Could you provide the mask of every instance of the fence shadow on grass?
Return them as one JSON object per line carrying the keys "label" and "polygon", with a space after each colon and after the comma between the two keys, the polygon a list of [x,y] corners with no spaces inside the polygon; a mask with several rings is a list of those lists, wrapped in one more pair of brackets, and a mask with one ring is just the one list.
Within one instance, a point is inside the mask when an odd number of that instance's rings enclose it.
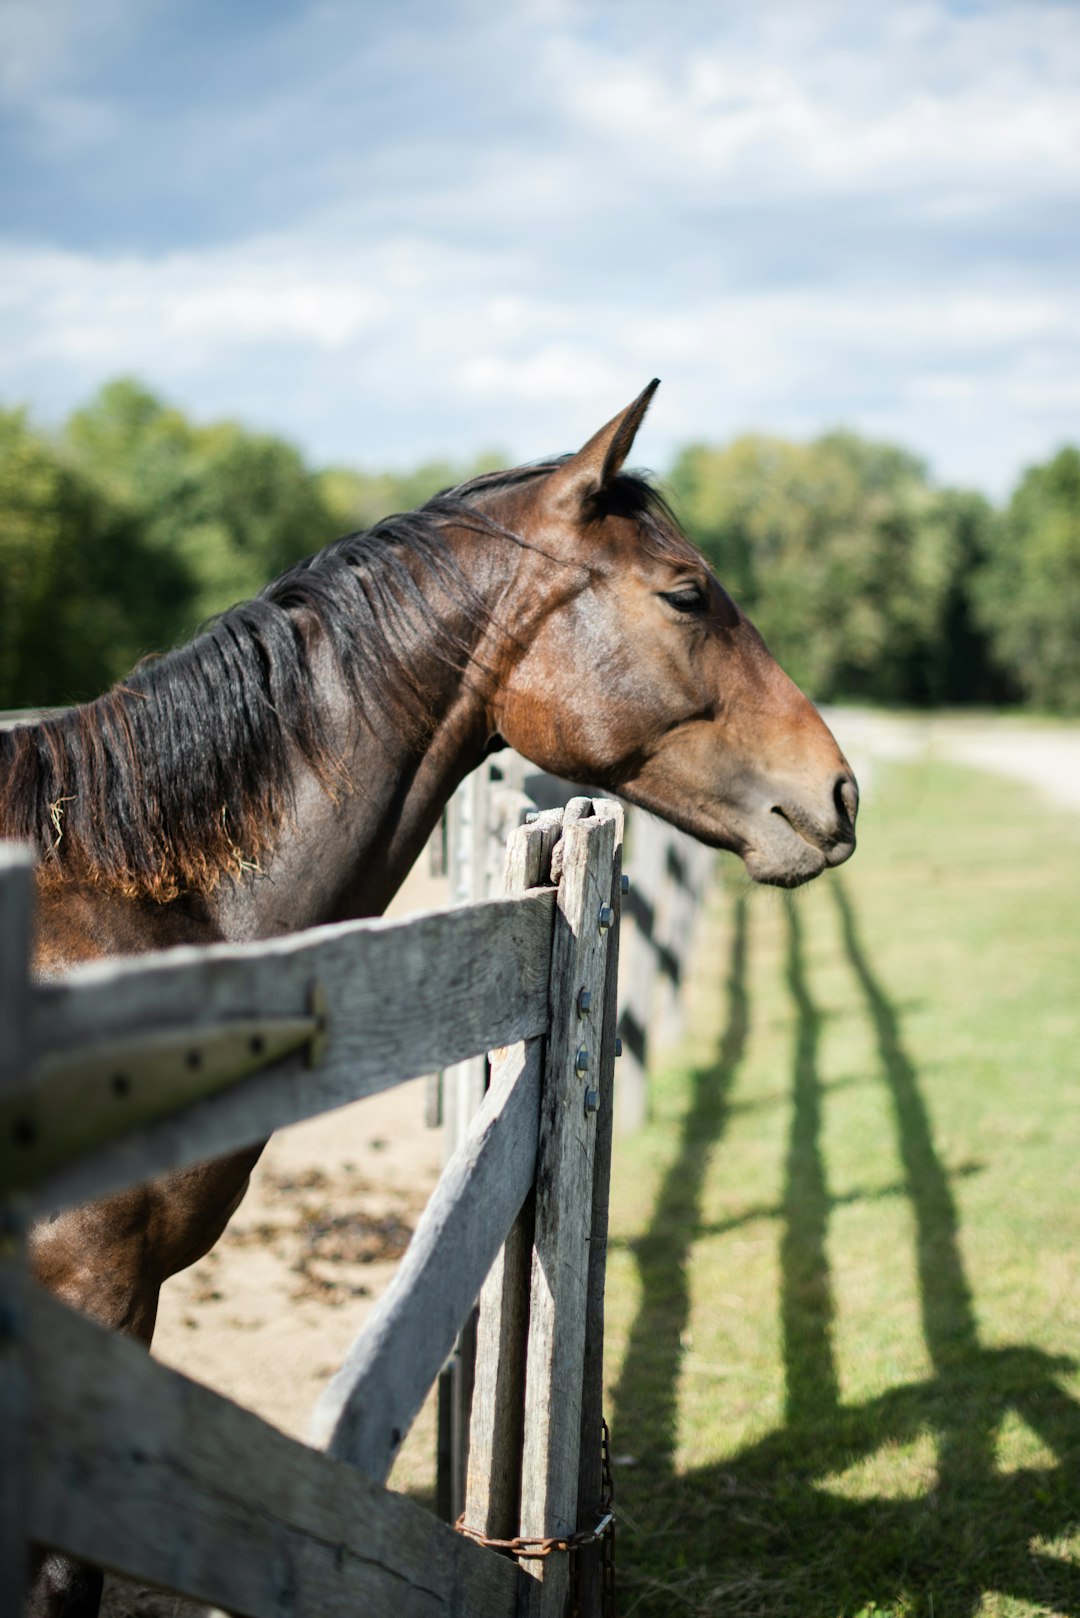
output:
{"label": "fence shadow on grass", "polygon": [[711,1152],[726,1128],[731,1090],[746,1043],[749,1023],[747,984],[747,905],[742,894],[736,898],[727,992],[727,1022],[714,1067],[695,1074],[690,1104],[684,1117],[678,1154],[657,1195],[650,1230],[632,1245],[642,1280],[642,1301],[630,1334],[622,1378],[616,1397],[622,1429],[634,1432],[634,1448],[668,1473],[676,1436],[678,1370],[690,1304],[687,1269]]}
{"label": "fence shadow on grass", "polygon": [[[983,1348],[958,1239],[958,1215],[948,1175],[937,1154],[916,1071],[903,1045],[900,1019],[869,962],[847,893],[835,879],[832,887],[846,956],[870,1020],[897,1130],[905,1194],[913,1210],[922,1325],[933,1374],[855,1406],[842,1402],[833,1343],[834,1310],[826,1241],[832,1208],[821,1145],[820,1011],[808,990],[800,912],[788,910],[786,981],[796,1015],[791,1081],[792,1109],[783,1197],[772,1215],[780,1221],[782,1347],[786,1395],[783,1425],[722,1464],[676,1475],[673,1464],[680,1341],[689,1316],[688,1266],[709,1155],[724,1132],[733,1080],[747,1039],[747,917],[738,910],[728,978],[728,1023],[716,1064],[695,1074],[678,1154],[666,1175],[648,1235],[636,1245],[643,1292],[615,1397],[616,1448],[626,1440],[646,1462],[618,1479],[635,1527],[619,1548],[624,1614],[844,1618],[874,1612],[914,1618],[975,1618],[988,1591],[1059,1614],[1080,1615],[1080,1568],[1046,1549],[1080,1524],[1080,1408],[1057,1379],[1074,1365],[1031,1347]],[[824,1481],[890,1445],[907,1445],[928,1435],[936,1442],[937,1466],[934,1485],[915,1498],[852,1498],[821,1487]],[[1010,1412],[1027,1423],[1054,1454],[1056,1465],[1002,1473],[996,1463],[998,1432]]]}

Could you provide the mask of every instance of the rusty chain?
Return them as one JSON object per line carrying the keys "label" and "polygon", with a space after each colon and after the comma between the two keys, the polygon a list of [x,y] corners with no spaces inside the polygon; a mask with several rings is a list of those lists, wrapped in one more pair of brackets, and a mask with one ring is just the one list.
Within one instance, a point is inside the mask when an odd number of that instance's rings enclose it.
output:
{"label": "rusty chain", "polygon": [[609,1511],[600,1515],[596,1524],[592,1529],[580,1531],[568,1536],[531,1537],[519,1536],[509,1539],[493,1537],[471,1528],[459,1517],[456,1526],[458,1531],[484,1547],[504,1551],[512,1556],[524,1559],[542,1559],[556,1552],[573,1553],[609,1535],[614,1525],[614,1513]]}
{"label": "rusty chain", "polygon": [[529,1537],[522,1536],[506,1539],[489,1536],[467,1525],[462,1514],[455,1525],[458,1531],[480,1545],[522,1559],[541,1559],[555,1553],[572,1554],[599,1541],[603,1542],[601,1584],[602,1618],[617,1618],[615,1602],[615,1535],[614,1484],[610,1459],[610,1435],[606,1420],[602,1420],[602,1476],[600,1508],[594,1527],[566,1536]]}

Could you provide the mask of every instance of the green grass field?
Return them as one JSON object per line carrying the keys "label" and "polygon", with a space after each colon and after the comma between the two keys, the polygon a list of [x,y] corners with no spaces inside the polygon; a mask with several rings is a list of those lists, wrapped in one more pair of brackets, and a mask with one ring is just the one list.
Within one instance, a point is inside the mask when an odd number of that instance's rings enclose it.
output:
{"label": "green grass field", "polygon": [[655,1084],[653,1122],[617,1148],[608,1293],[608,1397],[619,1507],[620,1613],[777,1618],[1080,1614],[1080,823],[1042,806],[1027,789],[953,767],[896,765],[877,779],[854,862],[790,899],[732,881],[697,952],[692,1039]]}

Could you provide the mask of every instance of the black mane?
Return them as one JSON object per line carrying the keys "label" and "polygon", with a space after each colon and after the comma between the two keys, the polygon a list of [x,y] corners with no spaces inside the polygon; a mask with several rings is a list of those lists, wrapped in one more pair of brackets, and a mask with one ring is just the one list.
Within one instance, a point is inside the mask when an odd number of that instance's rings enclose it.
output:
{"label": "black mane", "polygon": [[[128,894],[168,899],[185,890],[208,891],[226,873],[257,865],[289,807],[289,747],[298,749],[328,785],[345,787],[316,689],[312,643],[323,639],[361,721],[414,735],[428,722],[431,679],[438,666],[465,667],[487,613],[445,540],[446,527],[496,528],[463,499],[441,495],[416,512],[385,519],[369,531],[348,535],[288,569],[253,599],[227,610],[187,645],[143,662],[106,695],[57,716],[0,733],[0,832],[35,845],[43,880],[70,878],[113,886]],[[442,598],[444,611],[434,612],[431,598]]]}

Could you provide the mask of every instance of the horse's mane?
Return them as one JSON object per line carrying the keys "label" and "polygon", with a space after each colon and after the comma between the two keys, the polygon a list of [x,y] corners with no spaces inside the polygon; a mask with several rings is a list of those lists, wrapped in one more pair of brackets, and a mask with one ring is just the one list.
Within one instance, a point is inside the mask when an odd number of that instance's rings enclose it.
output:
{"label": "horse's mane", "polygon": [[[447,665],[462,672],[474,654],[478,630],[492,625],[488,611],[447,542],[446,529],[465,527],[525,544],[487,512],[488,497],[529,482],[562,464],[552,461],[476,478],[437,496],[417,511],[386,519],[368,531],[348,535],[288,569],[253,599],[225,611],[189,644],[144,662],[103,697],[38,722],[0,732],[0,834],[34,845],[43,883],[74,879],[165,902],[185,891],[208,892],[226,874],[257,866],[290,808],[290,749],[298,750],[330,790],[349,790],[317,691],[315,640],[323,641],[358,718],[377,734],[385,727],[416,736],[428,727],[435,682]],[[646,545],[689,548],[656,491],[638,478],[619,476],[611,498],[639,523]]]}
{"label": "horse's mane", "polygon": [[[224,873],[259,864],[289,806],[290,748],[299,750],[333,791],[340,767],[316,687],[314,640],[323,639],[360,720],[414,734],[425,722],[438,665],[466,666],[476,643],[470,628],[487,620],[485,610],[446,540],[448,525],[495,528],[463,499],[443,496],[418,511],[387,519],[366,532],[348,535],[291,567],[257,596],[224,612],[190,643],[142,663],[106,695],[54,717],[0,732],[0,833],[35,845],[42,881],[77,879],[164,901],[185,890],[209,891]],[[432,597],[442,597],[443,611],[433,610]]]}

